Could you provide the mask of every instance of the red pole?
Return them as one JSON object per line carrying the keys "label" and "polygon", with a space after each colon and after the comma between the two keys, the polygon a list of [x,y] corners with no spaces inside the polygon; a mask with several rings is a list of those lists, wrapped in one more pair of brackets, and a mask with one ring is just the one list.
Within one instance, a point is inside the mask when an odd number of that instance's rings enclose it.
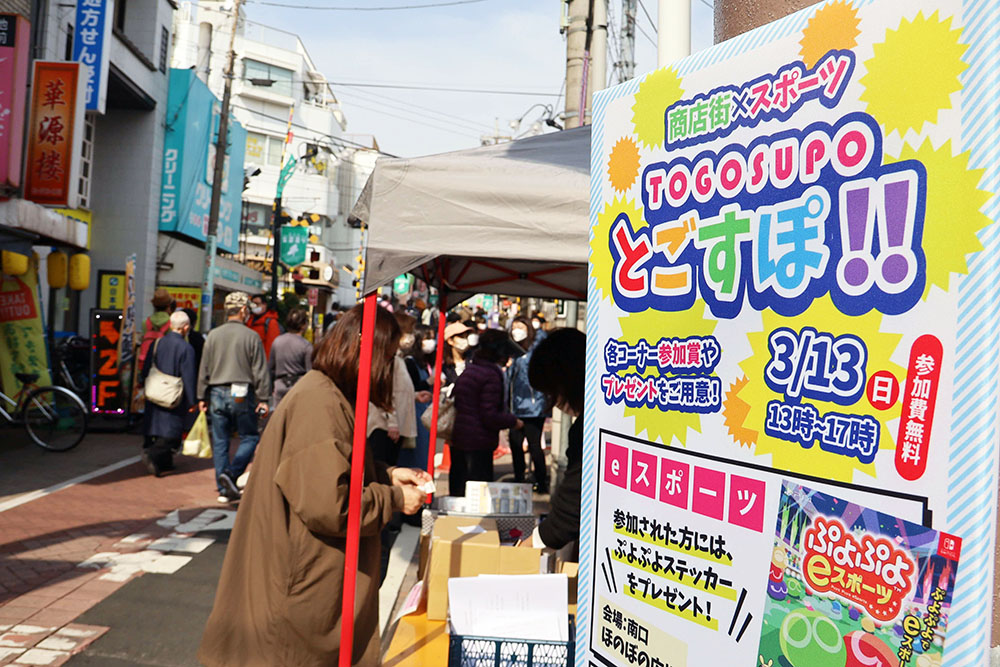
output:
{"label": "red pole", "polygon": [[356,582],[359,553],[361,500],[363,491],[366,438],[375,324],[377,303],[376,296],[373,292],[365,297],[364,304],[354,428],[347,530],[339,663],[339,667],[350,667],[352,663]]}
{"label": "red pole", "polygon": [[433,479],[434,471],[434,460],[436,451],[437,429],[439,414],[439,405],[442,386],[443,354],[444,334],[446,323],[447,306],[445,294],[442,290],[439,294],[439,317],[435,361],[435,372],[432,403],[432,417],[430,429],[427,470]]}

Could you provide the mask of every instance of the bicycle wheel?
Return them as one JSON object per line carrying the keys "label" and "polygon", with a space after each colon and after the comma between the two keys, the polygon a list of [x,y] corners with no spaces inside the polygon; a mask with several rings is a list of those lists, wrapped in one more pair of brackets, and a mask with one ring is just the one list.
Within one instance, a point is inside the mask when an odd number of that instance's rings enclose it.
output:
{"label": "bicycle wheel", "polygon": [[51,451],[66,451],[76,446],[87,432],[87,412],[82,400],[66,388],[50,386],[39,388],[31,392],[25,400],[22,415],[23,422],[30,437],[38,446]]}

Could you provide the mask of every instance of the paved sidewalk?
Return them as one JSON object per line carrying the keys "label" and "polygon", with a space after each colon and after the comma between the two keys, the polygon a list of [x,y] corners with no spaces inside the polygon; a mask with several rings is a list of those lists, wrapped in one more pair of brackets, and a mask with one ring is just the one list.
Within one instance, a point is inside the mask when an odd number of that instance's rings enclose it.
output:
{"label": "paved sidewalk", "polygon": [[213,540],[191,536],[210,526],[231,526],[233,511],[216,503],[211,461],[177,457],[178,471],[162,478],[150,477],[138,462],[17,505],[40,486],[31,482],[32,467],[41,465],[46,469],[38,474],[48,485],[85,474],[138,454],[138,436],[90,434],[75,452],[88,453],[90,457],[39,452],[44,458],[11,459],[26,452],[14,446],[0,449],[0,489],[8,490],[7,479],[16,468],[22,494],[7,494],[2,505],[15,505],[0,512],[0,664],[33,664],[60,665],[103,634],[107,628],[71,624],[73,620],[143,572],[173,572],[191,559],[187,554],[200,552]]}

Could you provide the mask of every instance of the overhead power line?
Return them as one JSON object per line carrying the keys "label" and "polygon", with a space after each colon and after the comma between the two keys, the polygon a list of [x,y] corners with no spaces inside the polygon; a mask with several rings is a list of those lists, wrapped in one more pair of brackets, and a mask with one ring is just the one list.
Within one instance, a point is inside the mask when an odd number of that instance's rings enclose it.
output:
{"label": "overhead power line", "polygon": [[365,83],[355,83],[328,81],[329,85],[351,87],[382,88],[404,89],[411,90],[424,90],[446,92],[453,92],[483,94],[510,95],[527,96],[557,96],[550,93],[525,91],[486,89],[474,89],[426,86],[400,85]]}
{"label": "overhead power line", "polygon": [[657,24],[652,18],[643,1],[644,0],[638,0],[638,3],[650,24],[653,30],[654,34],[658,34]]}
{"label": "overhead power line", "polygon": [[488,0],[454,0],[446,2],[440,2],[410,5],[384,6],[367,7],[363,6],[318,6],[286,3],[261,0],[253,0],[256,4],[287,8],[311,10],[336,11],[387,11],[420,9],[442,7],[480,3]]}

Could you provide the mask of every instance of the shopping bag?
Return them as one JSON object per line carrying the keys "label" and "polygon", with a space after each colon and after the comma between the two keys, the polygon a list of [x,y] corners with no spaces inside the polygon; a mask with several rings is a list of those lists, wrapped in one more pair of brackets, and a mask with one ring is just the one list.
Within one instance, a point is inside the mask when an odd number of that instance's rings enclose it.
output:
{"label": "shopping bag", "polygon": [[[442,389],[440,393],[437,437],[449,441],[453,431],[456,413],[454,400],[451,396],[453,385]],[[428,407],[421,416],[421,423],[430,431],[433,418],[432,415],[432,405]]]}
{"label": "shopping bag", "polygon": [[187,456],[191,456],[199,458],[212,458],[212,450],[210,436],[207,425],[206,412],[200,412],[184,441],[182,453]]}

